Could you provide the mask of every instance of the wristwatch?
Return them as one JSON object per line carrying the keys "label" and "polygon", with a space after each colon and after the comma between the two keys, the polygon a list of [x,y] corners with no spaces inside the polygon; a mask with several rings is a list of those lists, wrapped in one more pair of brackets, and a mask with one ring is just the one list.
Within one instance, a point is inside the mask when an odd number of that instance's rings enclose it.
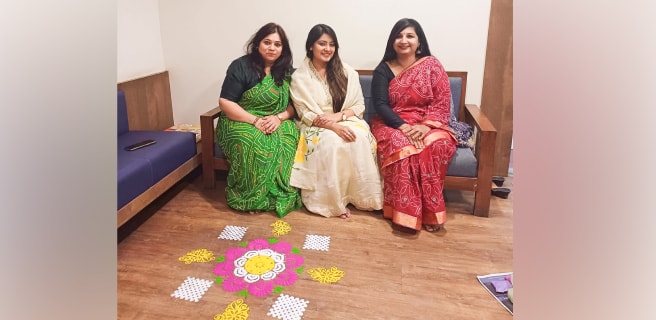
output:
{"label": "wristwatch", "polygon": [[347,116],[346,116],[345,112],[342,112],[342,121],[346,121],[347,120]]}
{"label": "wristwatch", "polygon": [[276,116],[280,121],[281,123],[283,120],[283,119],[281,115],[282,114],[277,114]]}

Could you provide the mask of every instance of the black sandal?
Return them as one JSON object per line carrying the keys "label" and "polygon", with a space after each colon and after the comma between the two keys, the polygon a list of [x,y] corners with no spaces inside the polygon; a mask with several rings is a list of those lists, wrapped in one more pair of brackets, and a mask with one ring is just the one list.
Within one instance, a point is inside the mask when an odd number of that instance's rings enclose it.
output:
{"label": "black sandal", "polygon": [[503,199],[507,199],[511,191],[509,188],[502,187],[500,188],[494,188],[491,190],[491,194],[495,196]]}

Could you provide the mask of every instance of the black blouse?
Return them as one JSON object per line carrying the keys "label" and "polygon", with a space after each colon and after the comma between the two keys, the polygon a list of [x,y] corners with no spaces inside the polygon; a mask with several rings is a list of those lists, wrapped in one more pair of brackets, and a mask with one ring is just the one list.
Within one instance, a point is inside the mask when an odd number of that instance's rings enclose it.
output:
{"label": "black blouse", "polygon": [[220,97],[234,102],[238,102],[241,100],[243,93],[256,85],[261,81],[256,71],[250,64],[249,56],[245,55],[234,60],[229,66],[226,72],[226,76],[223,82]]}
{"label": "black blouse", "polygon": [[373,74],[371,87],[374,105],[376,112],[388,127],[397,128],[406,122],[400,118],[397,113],[392,110],[389,100],[389,83],[395,76],[389,67],[386,62],[381,62],[375,69]]}

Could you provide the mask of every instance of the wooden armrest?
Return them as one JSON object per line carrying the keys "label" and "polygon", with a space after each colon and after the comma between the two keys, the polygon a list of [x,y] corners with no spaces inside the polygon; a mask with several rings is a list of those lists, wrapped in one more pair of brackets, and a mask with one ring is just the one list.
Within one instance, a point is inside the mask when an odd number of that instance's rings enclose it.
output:
{"label": "wooden armrest", "polygon": [[478,163],[477,175],[479,180],[479,186],[483,192],[487,192],[491,184],[494,167],[494,157],[497,131],[484,113],[480,109],[477,105],[471,104],[465,104],[465,121],[475,128],[476,138],[475,136],[474,154]]}
{"label": "wooden armrest", "polygon": [[475,127],[482,132],[496,132],[496,130],[485,114],[483,113],[477,105],[471,104],[465,104],[465,122],[466,122]]}
{"label": "wooden armrest", "polygon": [[485,159],[493,159],[497,131],[484,113],[480,109],[477,105],[471,104],[465,104],[465,121],[474,127],[476,136],[475,139],[474,153],[479,162],[487,160],[481,159],[481,152],[485,153]]}
{"label": "wooden armrest", "polygon": [[209,117],[212,119],[214,119],[218,117],[221,110],[218,106],[200,115],[201,119],[205,117]]}
{"label": "wooden armrest", "polygon": [[208,163],[214,158],[215,130],[214,120],[218,117],[221,110],[218,106],[200,115],[201,139],[202,160],[203,164]]}
{"label": "wooden armrest", "polygon": [[[204,151],[212,151],[208,154],[214,155],[213,149],[215,132],[214,120],[219,117],[219,115],[221,110],[218,106],[200,115],[201,137],[201,144]],[[204,146],[212,146],[212,149],[206,150]]]}
{"label": "wooden armrest", "polygon": [[476,135],[475,140],[474,153],[479,162],[481,161],[481,152],[485,152],[486,156],[493,158],[497,132],[493,125],[477,105],[471,104],[465,104],[465,121],[473,127]]}
{"label": "wooden armrest", "polygon": [[216,132],[215,119],[219,118],[221,110],[218,106],[200,115],[201,139],[202,161],[201,161],[203,172],[203,180],[205,188],[214,188],[216,183],[215,170],[228,170],[229,164],[225,158],[216,158],[215,152],[216,140]]}

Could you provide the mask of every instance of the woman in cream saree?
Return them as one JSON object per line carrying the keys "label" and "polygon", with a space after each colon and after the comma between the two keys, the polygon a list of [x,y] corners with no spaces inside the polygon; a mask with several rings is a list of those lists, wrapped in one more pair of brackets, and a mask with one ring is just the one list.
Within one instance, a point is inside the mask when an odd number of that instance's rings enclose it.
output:
{"label": "woman in cream saree", "polygon": [[[303,203],[308,211],[327,217],[336,216],[347,218],[351,215],[347,207],[349,203],[361,210],[382,210],[382,186],[376,156],[376,142],[367,124],[362,118],[365,106],[357,72],[353,68],[339,61],[337,40],[334,31],[328,25],[317,25],[310,31],[306,44],[307,56],[299,68],[294,72],[290,86],[290,94],[297,113],[300,118],[300,128],[301,134],[292,171],[290,184],[300,189]],[[339,89],[340,75],[343,88]]]}

